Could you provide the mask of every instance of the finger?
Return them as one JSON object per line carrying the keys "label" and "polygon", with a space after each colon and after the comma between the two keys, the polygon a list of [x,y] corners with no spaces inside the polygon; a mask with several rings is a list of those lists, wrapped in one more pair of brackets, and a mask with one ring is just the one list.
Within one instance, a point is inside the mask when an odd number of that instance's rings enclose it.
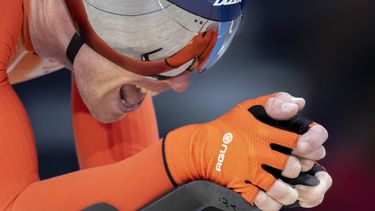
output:
{"label": "finger", "polygon": [[286,93],[278,93],[275,97],[271,97],[267,102],[266,105],[266,110],[268,115],[272,118],[276,120],[287,120],[295,116],[298,112],[298,111],[302,110],[305,104],[305,100],[302,98],[296,98]]}
{"label": "finger", "polygon": [[292,204],[297,201],[298,197],[298,193],[296,189],[292,188],[291,186],[280,180],[277,180],[267,193],[269,195],[274,199],[280,203],[284,205],[288,205]]}
{"label": "finger", "polygon": [[306,172],[310,171],[313,167],[315,163],[315,161],[313,160],[306,159],[300,158],[299,159],[301,166],[301,172]]}
{"label": "finger", "polygon": [[292,152],[292,154],[300,158],[302,158],[310,160],[317,161],[323,159],[326,155],[326,151],[324,146],[319,146],[321,147],[316,150],[308,153],[301,153],[297,151],[298,152]]}
{"label": "finger", "polygon": [[298,106],[299,107],[299,111],[303,110],[303,109],[305,106],[306,102],[304,98],[300,98],[292,97],[291,99],[290,97],[290,102],[292,103],[296,103]]}
{"label": "finger", "polygon": [[319,205],[323,202],[324,198],[324,197],[316,201],[312,202],[306,202],[300,201],[299,203],[301,207],[306,208],[311,208],[315,207]]}
{"label": "finger", "polygon": [[298,192],[299,197],[298,200],[299,200],[302,207],[313,207],[319,205],[322,201],[324,197],[325,194],[332,185],[332,178],[327,172],[321,171],[317,173],[316,172],[315,177],[321,182],[316,186],[309,187],[311,186],[296,185],[296,188]]}
{"label": "finger", "polygon": [[298,113],[299,109],[297,104],[293,103],[286,102],[275,97],[269,99],[266,105],[266,111],[268,115],[272,118],[276,120],[287,120],[293,117]]}
{"label": "finger", "polygon": [[297,97],[295,97],[289,94],[290,93],[283,92],[279,92],[276,96],[277,98],[286,102],[293,103],[297,104],[299,108],[299,110],[302,110],[304,107],[306,102],[303,98]]}
{"label": "finger", "polygon": [[275,200],[264,192],[263,191],[259,191],[258,195],[257,195],[255,200],[254,202],[257,207],[261,210],[273,211],[280,210],[283,205]]}
{"label": "finger", "polygon": [[235,192],[240,193],[243,198],[250,204],[255,204],[256,199],[259,194],[260,191],[259,188],[251,184],[245,184],[247,185],[242,185],[237,188],[234,189]]}
{"label": "finger", "polygon": [[289,178],[297,178],[301,171],[301,164],[298,158],[294,157],[295,156],[290,156],[288,160],[285,168],[282,172],[282,176]]}
{"label": "finger", "polygon": [[307,153],[314,151],[319,148],[320,148],[323,143],[327,141],[328,137],[328,131],[322,126],[317,124],[310,128],[306,133],[301,136],[300,137],[297,144],[297,148],[294,152],[301,155]]}

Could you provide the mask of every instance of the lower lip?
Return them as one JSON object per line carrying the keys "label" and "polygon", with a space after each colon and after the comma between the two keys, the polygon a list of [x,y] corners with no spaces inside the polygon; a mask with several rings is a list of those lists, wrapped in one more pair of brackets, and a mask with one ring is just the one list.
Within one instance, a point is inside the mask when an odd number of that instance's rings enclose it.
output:
{"label": "lower lip", "polygon": [[[135,86],[133,85],[125,85],[120,88],[120,89],[118,97],[118,102],[120,106],[121,111],[124,113],[128,113],[133,111],[140,107],[145,97],[145,95],[141,94],[141,92],[139,88],[135,88]],[[135,104],[128,103],[129,101],[126,100],[128,96],[126,95],[127,91],[129,95],[131,91],[131,95],[134,96],[132,97],[137,96],[138,100],[136,101],[140,103]],[[129,102],[136,100],[134,99],[133,99]]]}
{"label": "lower lip", "polygon": [[123,101],[120,96],[118,101],[119,105],[119,106],[122,112],[125,113],[129,113],[137,109],[138,107],[139,109],[139,107],[142,102],[138,104],[134,105],[128,105],[124,102]]}

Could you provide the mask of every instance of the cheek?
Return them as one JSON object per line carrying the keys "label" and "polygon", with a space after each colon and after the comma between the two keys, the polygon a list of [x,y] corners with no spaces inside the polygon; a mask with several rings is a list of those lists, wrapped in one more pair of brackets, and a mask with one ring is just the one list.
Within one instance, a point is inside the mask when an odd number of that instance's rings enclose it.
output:
{"label": "cheek", "polygon": [[119,106],[119,89],[116,88],[104,87],[99,88],[95,86],[96,85],[88,81],[78,77],[76,77],[76,82],[78,90],[79,90],[80,96],[93,117],[99,121],[105,123],[111,122],[118,119],[122,117],[123,113]]}
{"label": "cheek", "polygon": [[84,102],[91,113],[96,119],[102,122],[110,122],[120,118],[124,113],[121,106],[120,93],[120,89],[124,84],[131,83],[127,71],[119,68],[106,61],[96,54],[92,53],[89,49],[82,48],[80,52],[81,55],[74,65],[74,75],[79,92]]}

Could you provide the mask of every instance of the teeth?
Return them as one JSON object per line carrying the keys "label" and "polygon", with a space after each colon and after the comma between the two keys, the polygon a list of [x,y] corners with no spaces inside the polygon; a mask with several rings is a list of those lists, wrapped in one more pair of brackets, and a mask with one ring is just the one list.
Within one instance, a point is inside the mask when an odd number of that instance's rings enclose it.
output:
{"label": "teeth", "polygon": [[143,88],[140,88],[141,93],[146,94],[147,94],[149,90],[146,90],[148,89],[141,87]]}
{"label": "teeth", "polygon": [[147,94],[153,96],[155,96],[159,93],[155,92],[154,92],[150,90],[140,86],[136,85],[137,88],[141,90],[139,91],[143,94]]}

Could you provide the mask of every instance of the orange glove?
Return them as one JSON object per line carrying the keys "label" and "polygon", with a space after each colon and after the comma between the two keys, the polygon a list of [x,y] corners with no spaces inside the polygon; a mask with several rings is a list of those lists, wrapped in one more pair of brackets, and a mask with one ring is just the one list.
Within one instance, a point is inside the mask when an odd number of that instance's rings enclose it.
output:
{"label": "orange glove", "polygon": [[233,190],[241,194],[249,203],[253,203],[257,194],[260,189],[267,191],[277,179],[272,175],[276,172],[284,170],[290,153],[296,146],[299,135],[305,133],[309,128],[312,122],[301,118],[294,118],[288,121],[277,121],[270,118],[266,113],[264,108],[269,98],[274,96],[266,96],[252,100],[248,100],[240,104],[219,118],[209,123],[186,126],[170,132],[164,140],[163,153],[167,171],[173,184],[177,186],[193,180],[208,180],[224,186]]}

